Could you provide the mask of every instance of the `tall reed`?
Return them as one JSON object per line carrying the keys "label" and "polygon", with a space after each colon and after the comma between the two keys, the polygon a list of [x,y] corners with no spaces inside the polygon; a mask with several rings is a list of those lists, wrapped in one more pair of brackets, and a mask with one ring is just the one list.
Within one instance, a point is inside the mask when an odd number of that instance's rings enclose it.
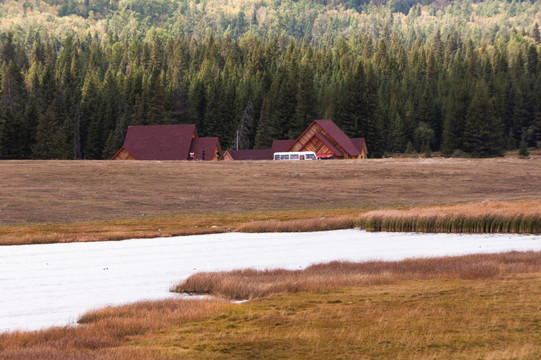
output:
{"label": "tall reed", "polygon": [[357,220],[356,225],[360,228],[370,231],[432,232],[463,233],[520,233],[537,234],[541,233],[541,201],[523,201],[521,202],[486,202],[449,206],[418,207],[405,210],[398,210],[394,209],[369,211],[361,215]]}

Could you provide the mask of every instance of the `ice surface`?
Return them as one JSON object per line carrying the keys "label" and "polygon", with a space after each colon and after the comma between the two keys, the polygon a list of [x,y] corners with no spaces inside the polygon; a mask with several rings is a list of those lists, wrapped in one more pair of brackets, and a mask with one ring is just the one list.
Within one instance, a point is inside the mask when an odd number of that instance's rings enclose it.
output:
{"label": "ice surface", "polygon": [[374,259],[397,260],[412,257],[425,257],[510,251],[541,250],[541,236],[515,235],[476,235],[389,233],[371,233],[354,229],[323,232],[303,233],[276,233],[256,234],[234,233],[105,242],[12,246],[0,247],[0,332],[20,329],[31,330],[53,326],[74,324],[80,315],[91,309],[149,299],[162,299],[179,295],[169,293],[170,287],[197,272],[229,270],[243,268],[276,268],[299,269],[311,264],[339,260],[361,261]]}

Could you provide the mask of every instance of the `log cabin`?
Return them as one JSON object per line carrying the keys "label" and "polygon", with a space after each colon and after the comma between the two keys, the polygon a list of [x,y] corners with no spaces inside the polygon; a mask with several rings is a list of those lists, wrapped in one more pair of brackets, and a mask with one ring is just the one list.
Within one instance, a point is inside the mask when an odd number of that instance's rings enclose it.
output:
{"label": "log cabin", "polygon": [[110,159],[115,160],[201,160],[210,161],[222,159],[222,151],[218,137],[198,137],[197,131],[194,124],[183,124],[181,125],[161,125],[129,126],[126,136],[124,144],[119,151]]}

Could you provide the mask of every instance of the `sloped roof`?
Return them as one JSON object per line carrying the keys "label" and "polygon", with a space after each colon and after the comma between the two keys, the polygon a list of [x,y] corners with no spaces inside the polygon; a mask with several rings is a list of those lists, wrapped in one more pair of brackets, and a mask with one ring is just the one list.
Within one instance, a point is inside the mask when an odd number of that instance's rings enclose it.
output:
{"label": "sloped roof", "polygon": [[[345,133],[331,120],[314,120],[312,124],[316,123],[344,150],[351,156],[358,156],[361,152],[357,147]],[[309,128],[312,126],[310,124]]]}
{"label": "sloped roof", "polygon": [[358,148],[361,153],[364,147],[365,155],[368,153],[366,146],[365,139],[363,138],[350,138],[350,139],[355,146]]}
{"label": "sloped roof", "polygon": [[123,148],[125,149],[138,160],[187,160],[192,141],[192,137],[196,135],[196,129],[194,124],[185,124],[183,125],[158,125],[136,126],[129,126]]}
{"label": "sloped roof", "polygon": [[[331,150],[334,156],[343,156],[343,153],[338,149],[326,138],[322,135],[318,133],[317,133],[311,138],[316,138],[320,140],[325,146]],[[302,150],[312,141],[310,140],[300,149]]]}
{"label": "sloped roof", "polygon": [[273,152],[287,152],[293,145],[296,141],[297,140],[273,140],[272,147]]}
{"label": "sloped roof", "polygon": [[195,159],[199,160],[203,160],[203,150],[205,153],[205,161],[213,160],[217,148],[220,152],[221,150],[219,145],[219,141],[218,137],[199,137],[192,140],[191,146],[189,152],[194,154]]}
{"label": "sloped roof", "polygon": [[252,150],[228,150],[229,155],[235,160],[272,160],[274,151],[271,149],[254,149]]}

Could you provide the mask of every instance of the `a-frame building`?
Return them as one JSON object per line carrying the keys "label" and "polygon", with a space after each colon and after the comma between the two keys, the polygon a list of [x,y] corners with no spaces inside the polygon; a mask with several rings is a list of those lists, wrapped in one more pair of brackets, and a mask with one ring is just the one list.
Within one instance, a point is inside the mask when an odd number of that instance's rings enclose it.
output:
{"label": "a-frame building", "polygon": [[364,138],[350,138],[331,120],[314,120],[308,127],[295,141],[288,151],[312,151],[316,153],[319,158],[356,159],[364,159],[367,155],[367,150]]}

